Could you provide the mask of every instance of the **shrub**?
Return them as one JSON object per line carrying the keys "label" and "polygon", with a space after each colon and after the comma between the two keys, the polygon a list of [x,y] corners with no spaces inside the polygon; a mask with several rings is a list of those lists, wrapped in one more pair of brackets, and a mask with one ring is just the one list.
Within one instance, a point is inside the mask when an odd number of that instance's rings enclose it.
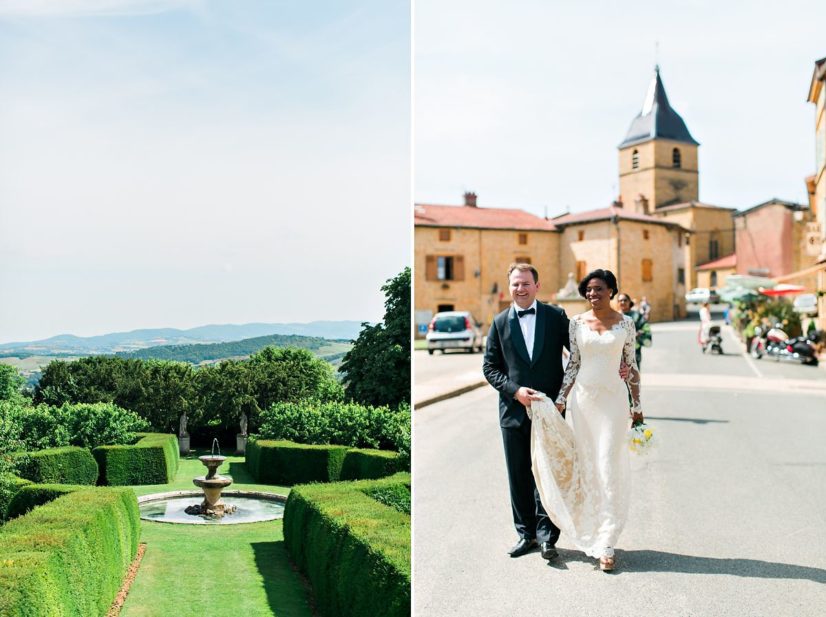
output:
{"label": "shrub", "polygon": [[32,510],[35,506],[46,504],[63,495],[87,488],[87,486],[79,485],[57,484],[28,484],[21,487],[11,500],[7,512],[8,518],[14,518],[25,514]]}
{"label": "shrub", "polygon": [[88,449],[71,446],[59,448],[52,448],[24,454],[24,459],[19,466],[19,476],[36,483],[76,484],[89,485],[96,484],[98,477],[98,466],[94,458]]}
{"label": "shrub", "polygon": [[179,448],[177,438],[170,434],[147,433],[138,435],[138,441],[132,445],[106,446],[97,447],[92,452],[100,467],[100,477],[99,484],[114,486],[155,484],[163,484],[171,482],[174,478],[179,464]]}
{"label": "shrub", "polygon": [[14,497],[21,488],[30,484],[30,481],[10,474],[0,475],[0,522],[7,520],[9,517],[9,508]]}
{"label": "shrub", "polygon": [[411,515],[411,492],[409,486],[400,484],[386,485],[374,486],[364,489],[363,492],[372,498],[403,513]]}
{"label": "shrub", "polygon": [[299,444],[286,441],[254,440],[247,443],[246,454],[246,462],[249,470],[259,482],[268,484],[289,485],[312,482],[335,482],[340,478],[342,468],[348,449],[342,446],[326,446]]}
{"label": "shrub", "polygon": [[333,444],[364,448],[392,449],[400,452],[405,465],[409,466],[410,438],[410,407],[405,405],[394,411],[386,407],[371,407],[356,403],[326,402],[315,400],[307,400],[293,403],[276,403],[262,413],[259,434],[262,439],[283,440],[312,444]]}
{"label": "shrub", "polygon": [[352,480],[375,479],[389,476],[401,470],[399,454],[391,451],[360,449],[352,449],[347,451],[342,468],[340,478],[342,480]]}
{"label": "shrub", "polygon": [[292,558],[311,583],[319,612],[323,615],[346,617],[369,615],[373,617],[406,617],[410,615],[410,516],[371,498],[364,491],[409,491],[409,475],[398,475],[383,480],[294,487],[291,491],[285,508],[283,528],[286,547]]}
{"label": "shrub", "polygon": [[120,587],[128,567],[136,553],[139,534],[139,513],[134,492],[130,489],[91,488],[72,492],[9,522],[0,529],[0,614],[12,617],[62,615],[105,615]]}

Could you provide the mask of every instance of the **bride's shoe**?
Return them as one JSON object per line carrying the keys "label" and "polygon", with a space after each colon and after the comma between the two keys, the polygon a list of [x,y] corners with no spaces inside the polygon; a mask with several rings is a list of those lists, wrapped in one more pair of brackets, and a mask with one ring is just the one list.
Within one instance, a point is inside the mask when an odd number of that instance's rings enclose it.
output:
{"label": "bride's shoe", "polygon": [[614,557],[609,557],[601,557],[599,561],[599,567],[601,571],[606,572],[610,572],[614,570],[615,562]]}

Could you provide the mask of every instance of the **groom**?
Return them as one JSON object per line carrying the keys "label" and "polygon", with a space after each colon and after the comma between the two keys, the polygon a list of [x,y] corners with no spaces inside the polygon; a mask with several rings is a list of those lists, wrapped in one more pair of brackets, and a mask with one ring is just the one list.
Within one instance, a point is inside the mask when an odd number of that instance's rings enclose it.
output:
{"label": "groom", "polygon": [[511,265],[508,271],[509,290],[514,304],[495,317],[489,331],[483,365],[483,372],[487,380],[499,393],[499,414],[507,468],[514,524],[520,540],[509,552],[511,557],[519,557],[531,551],[540,543],[542,557],[549,560],[557,556],[555,545],[561,531],[553,524],[542,506],[531,469],[531,421],[525,411],[531,400],[539,400],[542,393],[554,400],[558,393],[563,379],[562,348],[569,348],[568,318],[561,308],[535,301],[539,286],[537,270],[529,264],[519,263]]}

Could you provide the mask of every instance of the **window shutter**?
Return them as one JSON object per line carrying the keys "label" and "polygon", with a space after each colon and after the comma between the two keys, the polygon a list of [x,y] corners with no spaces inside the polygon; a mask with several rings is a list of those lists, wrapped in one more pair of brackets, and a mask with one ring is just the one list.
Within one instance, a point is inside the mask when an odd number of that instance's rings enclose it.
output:
{"label": "window shutter", "polygon": [[437,257],[429,254],[426,258],[425,277],[427,281],[433,281],[437,280]]}
{"label": "window shutter", "polygon": [[456,256],[452,259],[454,260],[454,265],[453,280],[460,281],[464,280],[464,256]]}
{"label": "window shutter", "polygon": [[642,282],[649,282],[653,281],[653,264],[651,259],[642,259]]}

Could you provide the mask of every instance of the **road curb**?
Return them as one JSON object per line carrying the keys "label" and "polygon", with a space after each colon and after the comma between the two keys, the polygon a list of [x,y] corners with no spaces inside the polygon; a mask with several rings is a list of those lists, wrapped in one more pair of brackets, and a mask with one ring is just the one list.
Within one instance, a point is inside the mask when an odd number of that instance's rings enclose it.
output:
{"label": "road curb", "polygon": [[481,380],[481,381],[470,384],[429,398],[419,402],[414,402],[414,410],[421,408],[452,398],[456,397],[468,392],[479,388],[489,384],[486,380]]}

